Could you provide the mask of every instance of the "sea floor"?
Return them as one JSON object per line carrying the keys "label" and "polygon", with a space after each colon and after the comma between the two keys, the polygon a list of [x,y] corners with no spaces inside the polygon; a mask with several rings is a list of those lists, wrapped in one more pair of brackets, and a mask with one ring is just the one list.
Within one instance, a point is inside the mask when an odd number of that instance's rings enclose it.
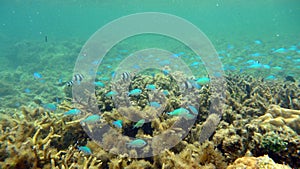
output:
{"label": "sea floor", "polygon": [[[203,77],[208,77],[204,64],[194,52],[177,42],[157,43],[161,37],[150,37],[146,45],[141,45],[130,48],[133,44],[142,44],[143,39],[138,37],[115,46],[105,57],[97,70],[91,70],[96,74],[95,101],[98,111],[86,107],[95,107],[86,102],[72,98],[72,88],[65,84],[72,80],[73,72],[77,57],[84,42],[79,40],[75,40],[56,43],[41,43],[30,41],[23,41],[14,44],[2,58],[0,62],[5,64],[0,69],[0,121],[0,151],[2,155],[0,159],[0,168],[186,168],[236,168],[248,166],[254,168],[265,168],[273,166],[279,168],[300,168],[300,125],[300,75],[300,42],[289,42],[285,44],[279,44],[275,41],[266,41],[258,39],[243,40],[238,43],[221,40],[213,40],[225,73],[223,107],[218,109],[216,125],[209,126],[208,134],[206,141],[199,143],[199,138],[203,132],[211,114],[210,109],[216,93],[212,91],[211,84],[201,81]],[[173,70],[169,73],[149,70],[142,74],[132,75],[129,87],[122,83],[114,90],[110,84],[115,75],[115,67],[133,51],[144,49],[149,46],[158,48],[162,46],[174,53],[169,59],[182,59],[194,74],[193,80],[188,80],[199,84],[184,88],[189,92],[184,94],[178,88],[178,81],[174,81],[170,75],[177,74],[182,77],[180,84],[192,77],[185,77],[184,72]],[[192,104],[197,104],[193,124],[187,128],[189,132],[183,137],[165,137],[155,140],[154,136],[162,133],[173,125],[178,119],[189,122],[190,118],[184,118],[180,115],[170,115],[178,108]],[[101,120],[106,121],[111,128],[97,140],[103,144],[114,142],[119,139],[117,144],[111,146],[108,150],[100,146],[90,138],[89,131],[94,131],[103,124]],[[140,119],[152,117],[151,113],[158,111],[152,107],[163,107],[161,116],[152,121],[148,121],[135,127],[135,123],[123,117],[133,112],[146,114],[145,116],[137,115]],[[140,155],[153,153],[160,143],[169,144],[178,141],[177,145],[154,156],[148,156],[144,158],[132,158]],[[152,97],[148,84],[153,84],[156,91],[169,91],[160,102],[149,101]],[[117,133],[146,140],[154,139],[144,145],[136,145],[129,141],[127,137],[123,138],[116,137]],[[120,106],[114,104],[114,99],[121,100],[126,96],[130,99],[123,104],[130,103],[133,107]],[[65,113],[76,108],[81,110],[81,115],[66,115]],[[129,90],[124,93],[114,94],[107,96],[110,91],[120,91],[125,88]],[[167,68],[170,61],[166,59],[158,62]],[[85,121],[93,114],[99,115],[91,121]],[[127,154],[123,153],[122,145],[130,150]],[[122,120],[121,124],[116,125],[116,120]],[[141,88],[141,93],[132,90]],[[81,84],[74,85],[85,85],[84,78]],[[182,134],[181,130],[174,131]]]}

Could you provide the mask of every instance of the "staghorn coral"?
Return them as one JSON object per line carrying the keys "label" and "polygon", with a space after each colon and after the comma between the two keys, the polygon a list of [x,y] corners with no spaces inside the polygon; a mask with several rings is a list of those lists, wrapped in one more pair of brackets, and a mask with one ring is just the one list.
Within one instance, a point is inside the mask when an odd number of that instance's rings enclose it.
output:
{"label": "staghorn coral", "polygon": [[[275,83],[264,82],[259,79],[255,79],[250,76],[244,76],[230,75],[227,77],[228,87],[226,93],[227,97],[225,101],[226,105],[223,114],[221,123],[212,138],[214,142],[225,156],[228,162],[233,162],[236,158],[244,156],[248,149],[256,156],[267,154],[277,162],[281,163],[285,162],[294,168],[299,166],[298,160],[299,156],[298,151],[300,138],[297,132],[297,123],[287,123],[290,121],[296,121],[300,118],[298,114],[299,106],[296,102],[292,102],[289,100],[300,99],[299,90],[294,83],[290,83],[274,82]],[[278,145],[279,147],[274,148],[273,150],[280,150],[280,153],[274,151],[268,146],[261,146],[262,141],[266,142],[268,140],[263,140],[265,133],[275,132],[277,140],[281,140]],[[290,87],[286,93],[287,87]]]}
{"label": "staghorn coral", "polygon": [[40,168],[64,168],[74,167],[91,168],[99,168],[101,165],[101,161],[91,156],[87,158],[70,144],[70,140],[63,142],[67,144],[63,147],[69,147],[69,151],[61,150],[60,144],[58,144],[59,140],[66,137],[60,137],[68,132],[63,130],[62,119],[58,120],[58,115],[47,112],[40,108],[33,110],[29,110],[23,107],[22,110],[23,118],[20,117],[13,120],[9,117],[7,117],[7,121],[14,121],[14,123],[2,123],[3,128],[3,124],[7,124],[6,129],[1,131],[0,145],[1,143],[0,152],[8,155],[1,159],[0,164],[1,168]]}
{"label": "staghorn coral", "polygon": [[189,144],[185,143],[186,147],[180,152],[177,154],[169,150],[167,150],[161,154],[157,156],[154,157],[154,164],[156,168],[218,168],[222,169],[227,167],[227,165],[225,161],[224,163],[224,159],[220,152],[214,149],[214,148],[213,144],[208,142],[204,144],[201,146],[196,142],[193,144]]}
{"label": "staghorn coral", "polygon": [[[205,86],[195,93],[198,99],[189,99],[190,96],[184,97],[182,93],[177,90],[178,85],[173,84],[175,81],[169,80],[175,88],[169,88],[170,95],[163,97],[155,92],[148,95],[144,93],[140,101],[134,97],[129,101],[136,106],[128,107],[115,107],[113,99],[105,97],[106,91],[111,91],[109,87],[96,89],[96,105],[89,106],[93,98],[87,98],[79,102],[75,107],[84,110],[83,117],[99,112],[95,107],[99,107],[103,113],[99,113],[109,126],[115,120],[119,119],[123,120],[123,128],[115,130],[107,130],[100,141],[112,146],[108,150],[101,147],[96,143],[90,140],[80,124],[81,117],[62,116],[60,112],[47,112],[43,108],[33,109],[24,108],[14,116],[1,116],[0,133],[0,153],[4,154],[0,159],[0,168],[124,168],[226,168],[228,163],[233,163],[237,158],[242,157],[249,152],[256,156],[267,154],[277,163],[286,163],[295,168],[299,167],[299,138],[297,122],[299,115],[298,103],[294,100],[299,98],[299,91],[291,82],[285,85],[291,87],[287,93],[277,91],[285,91],[286,87],[278,82],[272,84],[249,77],[242,77],[230,75],[226,78],[229,84],[226,93],[225,106],[220,120],[219,112],[220,108],[213,107],[214,113],[210,114],[209,106],[215,101],[209,85]],[[184,125],[180,128],[174,128],[170,132],[175,134],[167,134],[161,139],[154,140],[148,144],[158,148],[160,144],[170,145],[175,142],[180,141],[169,150],[152,149],[147,144],[144,148],[146,152],[164,151],[157,156],[140,159],[129,158],[128,155],[136,155],[141,152],[137,149],[131,149],[129,154],[115,154],[120,153],[129,139],[125,138],[119,138],[118,134],[147,139],[163,133],[175,123],[181,120],[177,117],[170,117],[166,113],[179,107],[196,102],[199,112],[196,121],[187,137],[182,138]],[[145,99],[156,98],[160,101],[166,102],[161,113],[149,106]],[[160,87],[160,83],[149,76],[144,83],[142,76],[134,82],[135,87],[144,88],[146,83],[153,83]],[[205,126],[210,125],[213,126],[205,137],[212,140],[199,144],[199,137],[201,137],[201,131],[206,131]],[[77,149],[76,145],[86,145],[93,151],[92,155],[86,155]],[[74,108],[68,99],[58,107],[65,111]],[[142,127],[133,129],[135,122],[131,118],[137,121],[141,118],[145,118],[146,122]],[[98,129],[100,126],[89,126],[91,130]],[[254,157],[248,157],[245,161],[253,161]],[[275,138],[280,141],[275,144],[271,141]],[[160,73],[159,78],[169,78]],[[263,136],[273,136],[270,140]],[[124,115],[131,116],[128,120]],[[147,118],[153,119],[147,122]],[[260,161],[267,161],[262,158]],[[208,122],[204,121],[208,118]]]}

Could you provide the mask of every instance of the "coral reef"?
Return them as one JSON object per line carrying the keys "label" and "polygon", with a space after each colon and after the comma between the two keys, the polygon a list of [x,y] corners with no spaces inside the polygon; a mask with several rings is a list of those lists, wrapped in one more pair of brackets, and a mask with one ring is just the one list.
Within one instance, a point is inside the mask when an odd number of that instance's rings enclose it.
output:
{"label": "coral reef", "polygon": [[237,169],[241,168],[248,169],[261,169],[265,168],[280,169],[291,169],[290,167],[286,165],[280,164],[275,163],[273,160],[266,155],[265,156],[255,157],[242,157],[237,159],[234,163],[227,167],[229,168],[226,169]]}
{"label": "coral reef", "polygon": [[[285,82],[268,83],[248,76],[229,75],[226,79],[228,84],[226,91],[225,105],[222,116],[216,113],[209,114],[209,108],[215,98],[208,84],[199,89],[195,88],[180,91],[178,85],[185,81],[185,77],[178,81],[158,72],[154,77],[147,75],[137,75],[130,84],[97,88],[95,98],[88,98],[86,104],[83,100],[74,105],[71,100],[63,100],[56,111],[50,111],[41,107],[33,109],[25,107],[8,114],[0,114],[0,153],[3,154],[0,159],[0,168],[121,168],[205,168],[209,169],[236,168],[289,167],[275,163],[284,163],[294,168],[299,168],[299,151],[300,147],[299,126],[299,108],[300,90],[295,83]],[[170,116],[169,113],[180,107],[188,107],[188,105],[194,105],[199,113],[195,115],[195,124],[187,125],[190,119],[185,119],[178,116]],[[86,131],[94,131],[101,128],[104,121],[111,126],[115,120],[122,120],[122,127],[112,129],[102,128],[105,134],[97,133],[101,140],[92,141]],[[133,147],[128,154],[124,153],[129,140],[127,137],[120,138],[120,134],[130,137],[153,140],[142,147],[144,152],[139,151],[139,146],[131,145]],[[92,114],[102,117],[96,120],[96,125],[81,121]],[[81,110],[81,115],[67,116],[61,111],[67,111],[76,108]],[[143,91],[139,95],[129,96],[124,91],[129,91],[138,87]],[[157,155],[141,159],[132,157],[141,153],[152,153]],[[88,154],[80,151],[79,146],[86,146],[92,151]],[[157,90],[151,92],[145,88],[149,83],[155,85]],[[177,143],[168,150],[159,150],[160,145],[170,145]],[[107,98],[106,93],[114,89],[118,94]],[[144,124],[138,127],[134,127],[140,119],[145,119]],[[149,103],[149,99],[160,104],[160,106],[154,107]],[[167,133],[158,139],[154,139],[157,134]],[[100,147],[97,142],[102,143],[111,147]],[[167,95],[160,95],[165,90],[169,90]],[[93,99],[98,105],[89,105]],[[130,86],[125,90],[121,89],[126,85]],[[166,81],[169,85],[165,85],[162,81]],[[127,107],[121,105],[132,105]],[[98,106],[101,112],[97,111]],[[189,91],[189,95],[184,94]],[[113,104],[118,101],[118,105]],[[181,128],[175,126],[179,124]]]}
{"label": "coral reef", "polygon": [[[42,107],[34,110],[29,110],[23,107],[20,115],[15,113],[15,117],[11,117],[3,115],[0,117],[6,117],[1,119],[1,136],[0,140],[1,154],[2,154],[0,164],[1,168],[16,168],[20,169],[25,168],[70,168],[74,167],[85,168],[92,167],[97,168],[101,166],[101,162],[93,157],[86,157],[73,146],[74,139],[78,139],[87,137],[79,125],[71,127],[66,125],[63,118],[59,115],[45,111]],[[71,133],[73,137],[68,136]],[[72,129],[72,133],[68,132]]]}
{"label": "coral reef", "polygon": [[292,167],[299,167],[299,152],[300,144],[299,127],[297,123],[292,123],[299,121],[299,104],[296,100],[300,100],[300,90],[295,83],[277,81],[273,83],[265,82],[250,76],[244,76],[230,75],[227,79],[228,86],[227,91],[226,106],[224,111],[222,120],[213,137],[213,141],[224,154],[228,162],[233,162],[236,158],[243,157],[248,150],[255,156],[259,156],[267,154],[277,163],[284,163],[288,164]]}

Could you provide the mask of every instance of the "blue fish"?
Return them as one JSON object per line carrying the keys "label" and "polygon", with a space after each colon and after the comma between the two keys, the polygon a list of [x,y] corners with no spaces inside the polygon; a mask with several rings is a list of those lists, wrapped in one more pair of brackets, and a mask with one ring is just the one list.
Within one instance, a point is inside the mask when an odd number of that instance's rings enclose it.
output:
{"label": "blue fish", "polygon": [[114,71],[110,73],[112,74],[111,75],[112,79],[114,79],[116,75],[116,72]]}
{"label": "blue fish", "polygon": [[261,56],[261,54],[257,52],[258,53],[253,53],[249,55],[253,57],[257,57]]}
{"label": "blue fish", "polygon": [[56,105],[51,103],[46,103],[48,104],[44,104],[43,107],[48,110],[51,111],[55,111],[57,109]]}
{"label": "blue fish", "polygon": [[94,85],[100,87],[105,87],[105,84],[99,81],[95,82],[94,81]]}
{"label": "blue fish", "polygon": [[133,68],[138,70],[142,68],[138,65],[136,63],[133,67]]}
{"label": "blue fish", "polygon": [[127,148],[141,148],[145,146],[147,144],[145,140],[141,139],[138,139],[131,141],[128,143],[125,144],[129,147]]}
{"label": "blue fish", "polygon": [[179,116],[184,118],[188,120],[195,118],[196,117],[192,114],[190,114],[188,110],[184,108],[178,108],[171,112],[166,113],[171,116]]}
{"label": "blue fish", "polygon": [[286,53],[287,51],[287,49],[282,47],[283,48],[279,48],[273,51],[273,53]]}
{"label": "blue fish", "polygon": [[270,69],[271,67],[271,66],[267,64],[263,64],[263,68],[266,69]]}
{"label": "blue fish", "polygon": [[209,83],[210,81],[210,79],[206,77],[202,77],[202,78],[197,79],[196,83],[200,84],[201,85],[205,85]]}
{"label": "blue fish", "polygon": [[112,97],[118,94],[116,91],[111,91],[107,93],[106,92],[105,97]]}
{"label": "blue fish", "polygon": [[292,59],[292,56],[286,56],[286,59]]}
{"label": "blue fish", "polygon": [[30,93],[32,91],[28,88],[27,88],[23,91],[26,93]]}
{"label": "blue fish", "polygon": [[275,80],[277,78],[273,75],[270,75],[266,77],[265,80],[270,81],[271,80]]}
{"label": "blue fish", "polygon": [[99,65],[100,64],[102,59],[98,60],[96,60],[91,63],[94,65]]}
{"label": "blue fish", "polygon": [[259,40],[255,40],[254,43],[259,45],[263,43]]}
{"label": "blue fish", "polygon": [[169,91],[167,90],[163,90],[163,92],[162,93],[166,96],[170,95]]}
{"label": "blue fish", "polygon": [[171,57],[177,58],[184,54],[184,52],[180,52],[176,54],[171,55],[173,56]]}
{"label": "blue fish", "polygon": [[63,80],[61,76],[58,80],[58,84],[60,85],[63,84]]}
{"label": "blue fish", "polygon": [[228,44],[227,47],[228,50],[230,50],[234,49],[234,46],[230,44]]}
{"label": "blue fish", "polygon": [[137,88],[132,90],[128,93],[128,96],[137,96],[141,94],[142,92],[142,90]]}
{"label": "blue fish", "polygon": [[142,127],[144,125],[145,121],[146,120],[142,119],[138,121],[133,127],[133,129],[136,128]]}
{"label": "blue fish", "polygon": [[170,71],[166,69],[162,69],[162,73],[165,75],[167,75],[171,72]]}
{"label": "blue fish", "polygon": [[120,128],[122,128],[123,121],[121,120],[117,120],[112,123],[115,127]]}
{"label": "blue fish", "polygon": [[91,149],[89,147],[85,146],[80,146],[79,145],[78,150],[83,152],[85,155],[91,155],[92,153]]}
{"label": "blue fish", "polygon": [[280,66],[276,66],[272,67],[272,69],[280,71],[281,70],[282,70],[284,69]]}
{"label": "blue fish", "polygon": [[248,64],[255,64],[260,62],[253,60],[249,60],[245,63]]}
{"label": "blue fish", "polygon": [[146,89],[154,91],[155,89],[156,91],[156,86],[153,84],[148,84],[147,86],[146,84]]}
{"label": "blue fish", "polygon": [[293,59],[294,62],[300,63],[300,58],[298,59]]}
{"label": "blue fish", "polygon": [[35,79],[41,79],[42,77],[42,75],[40,73],[36,72],[35,71],[33,75]]}
{"label": "blue fish", "polygon": [[82,120],[81,123],[92,124],[98,122],[101,118],[101,116],[94,114],[96,115],[91,115]]}
{"label": "blue fish", "polygon": [[81,113],[82,112],[78,109],[72,109],[64,113],[65,116],[72,115],[77,115]]}
{"label": "blue fish", "polygon": [[197,66],[201,63],[200,62],[196,62],[198,61],[191,63],[190,66]]}
{"label": "blue fish", "polygon": [[149,103],[151,107],[158,108],[162,107],[161,106],[161,104],[157,102],[154,101]]}
{"label": "blue fish", "polygon": [[98,79],[104,81],[109,81],[111,79],[108,77],[102,77]]}
{"label": "blue fish", "polygon": [[199,112],[198,111],[194,106],[190,105],[188,107],[192,114],[197,115],[198,115]]}

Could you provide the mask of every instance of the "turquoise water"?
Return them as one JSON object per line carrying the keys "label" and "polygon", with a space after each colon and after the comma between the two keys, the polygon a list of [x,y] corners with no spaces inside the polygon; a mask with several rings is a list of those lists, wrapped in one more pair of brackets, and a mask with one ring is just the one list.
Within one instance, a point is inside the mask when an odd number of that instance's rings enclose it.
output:
{"label": "turquoise water", "polygon": [[[300,0],[252,0],[246,1],[238,0],[153,0],[143,1],[139,0],[83,1],[78,0],[66,1],[42,1],[0,0],[0,106],[0,113],[12,114],[16,110],[23,106],[34,108],[44,105],[44,108],[53,111],[64,112],[56,107],[70,95],[66,94],[65,83],[71,80],[76,60],[85,42],[101,27],[114,20],[127,15],[145,12],[159,12],[172,14],[185,19],[195,25],[207,36],[214,46],[223,65],[223,69],[226,74],[240,74],[251,75],[263,81],[277,82],[281,83],[289,79],[295,80],[299,88],[300,56]],[[131,37],[119,43],[110,50],[104,58],[98,70],[93,70],[100,82],[98,87],[107,86],[112,78],[115,70],[119,63],[133,52],[147,48],[159,48],[167,50],[183,60],[190,67],[197,80],[207,76],[205,67],[195,52],[180,42],[164,36],[147,34]]]}
{"label": "turquoise water", "polygon": [[299,39],[299,31],[300,25],[297,21],[299,17],[299,1],[295,0],[273,0],[261,1],[257,0],[251,1],[216,1],[200,1],[194,0],[184,1],[180,0],[166,1],[145,1],[141,2],[136,0],[124,1],[83,1],[68,1],[64,2],[54,1],[49,2],[45,1],[15,1],[1,0],[1,34],[5,39],[18,40],[43,40],[46,34],[50,41],[55,40],[65,40],[71,38],[78,38],[85,40],[98,29],[105,24],[122,16],[139,12],[147,12],[151,11],[168,13],[180,16],[195,24],[213,40],[217,39],[224,39],[233,40],[238,38],[257,38],[272,39],[280,35],[276,40],[294,38],[295,40]]}
{"label": "turquoise water", "polygon": [[[300,22],[297,21],[300,15],[300,2],[296,0],[240,1],[182,1],[178,0],[168,1],[137,1],[133,0],[125,1],[68,1],[64,2],[54,1],[49,2],[45,1],[14,1],[2,0],[0,8],[1,12],[0,23],[0,40],[1,61],[2,65],[0,69],[4,74],[20,71],[29,76],[23,77],[24,74],[16,75],[15,79],[3,75],[5,83],[16,83],[20,85],[20,78],[27,79],[29,84],[34,72],[39,72],[53,81],[58,81],[61,77],[66,78],[71,75],[77,57],[81,48],[93,33],[106,24],[120,17],[139,12],[161,12],[173,14],[183,18],[194,24],[207,35],[219,53],[224,67],[229,70],[254,73],[258,73],[257,69],[247,71],[247,61],[252,60],[275,67],[272,71],[266,70],[262,78],[274,75],[281,77],[290,75],[296,78],[300,68],[299,52]],[[128,41],[127,50],[144,48],[148,46],[171,50],[175,53],[187,50],[176,45],[163,45],[158,37],[154,39],[145,36],[144,40]],[[296,49],[282,54],[272,54],[272,51],[283,47],[287,49],[296,44]],[[255,40],[262,41],[261,45],[255,44]],[[203,68],[192,67],[194,72]],[[187,60],[188,64],[193,64],[192,60]],[[258,54],[258,57],[252,57],[253,54]],[[110,58],[116,56],[113,52]],[[117,65],[116,61],[110,64]],[[47,42],[44,41],[47,36]]]}

